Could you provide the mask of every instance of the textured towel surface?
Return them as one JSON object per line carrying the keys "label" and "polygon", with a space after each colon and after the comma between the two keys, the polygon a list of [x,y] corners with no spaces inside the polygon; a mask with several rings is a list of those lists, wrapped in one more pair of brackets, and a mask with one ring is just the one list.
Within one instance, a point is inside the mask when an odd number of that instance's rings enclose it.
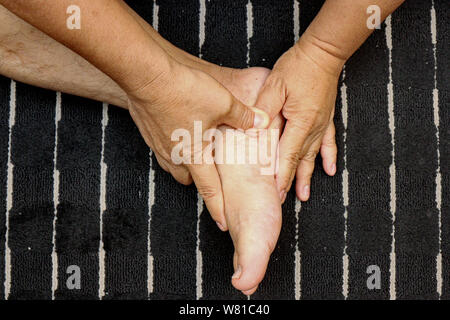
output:
{"label": "textured towel surface", "polygon": [[[97,102],[41,89],[0,77],[0,298],[19,299],[81,299],[180,299],[247,299],[230,286],[233,247],[228,235],[219,232],[198,198],[195,188],[179,185],[158,166],[126,111]],[[347,63],[339,87],[335,118],[338,146],[338,172],[334,178],[326,177],[319,162],[312,183],[312,198],[305,203],[296,202],[294,192],[290,193],[283,208],[283,229],[265,278],[254,298],[296,299],[450,298],[450,1],[409,0],[390,17]],[[215,63],[234,67],[259,66],[272,67],[277,58],[290,47],[315,16],[323,2],[315,0],[186,0],[136,1],[128,2],[166,38],[181,48]],[[77,265],[81,272],[81,289],[69,290],[67,267]],[[381,279],[380,289],[369,290],[367,267],[378,265]]]}

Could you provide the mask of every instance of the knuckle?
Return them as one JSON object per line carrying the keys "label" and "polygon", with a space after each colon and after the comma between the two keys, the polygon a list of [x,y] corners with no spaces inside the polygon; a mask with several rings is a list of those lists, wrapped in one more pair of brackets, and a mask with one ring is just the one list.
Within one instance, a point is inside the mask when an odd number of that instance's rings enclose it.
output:
{"label": "knuckle", "polygon": [[281,188],[282,189],[286,190],[290,183],[290,179],[289,175],[282,175],[284,176],[277,175],[276,178]]}
{"label": "knuckle", "polygon": [[204,201],[207,201],[212,199],[215,198],[218,193],[217,189],[216,188],[209,185],[201,185],[196,187],[199,193],[202,197]]}
{"label": "knuckle", "polygon": [[328,125],[328,121],[325,121],[325,110],[322,109],[324,108],[316,107],[310,111],[309,120],[313,128],[318,128],[325,127],[325,129]]}
{"label": "knuckle", "polygon": [[[264,99],[259,100],[258,108],[261,108],[265,110],[272,110],[275,106],[279,106],[281,110],[281,108],[284,104],[286,100],[287,96],[287,88],[286,83],[283,77],[277,76],[272,70],[272,73],[265,81],[263,86],[260,91],[260,95],[264,96]],[[271,115],[272,119],[276,114]],[[277,109],[277,114],[279,111]]]}
{"label": "knuckle", "polygon": [[307,162],[312,162],[314,161],[316,157],[318,152],[314,150],[309,150],[309,152],[308,150],[304,156],[303,156],[302,160],[309,161]]}
{"label": "knuckle", "polygon": [[336,143],[334,137],[332,138],[324,139],[322,143],[322,145],[326,146],[327,147],[336,147]]}
{"label": "knuckle", "polygon": [[304,115],[301,117],[299,117],[292,122],[293,126],[297,128],[300,131],[308,133],[313,131],[314,129],[315,124],[314,119],[311,118],[311,115]]}
{"label": "knuckle", "polygon": [[189,186],[192,182],[192,178],[189,173],[182,173],[177,175],[176,180],[180,183],[187,186],[188,184]]}
{"label": "knuckle", "polygon": [[277,75],[276,73],[272,72],[272,76],[271,74],[266,80],[263,86],[263,89],[268,90],[276,90],[274,91],[279,92],[283,91],[283,88],[285,88],[285,83],[284,78]]}
{"label": "knuckle", "polygon": [[321,133],[326,130],[328,126],[328,121],[324,118],[326,118],[326,112],[321,108],[310,108],[312,109],[300,115],[300,114],[295,117],[296,118],[292,123],[301,130],[312,134]]}
{"label": "knuckle", "polygon": [[247,129],[253,127],[254,117],[254,115],[252,111],[248,108],[244,108],[244,109],[241,115],[239,115],[239,122],[241,125],[242,129]]}
{"label": "knuckle", "polygon": [[286,152],[285,158],[290,168],[296,168],[298,163],[300,159],[300,153],[297,151]]}

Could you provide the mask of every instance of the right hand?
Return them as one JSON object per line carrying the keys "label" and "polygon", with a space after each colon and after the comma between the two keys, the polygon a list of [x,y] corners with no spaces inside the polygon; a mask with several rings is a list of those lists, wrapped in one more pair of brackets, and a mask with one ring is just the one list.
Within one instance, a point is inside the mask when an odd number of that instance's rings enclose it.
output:
{"label": "right hand", "polygon": [[176,180],[183,184],[190,184],[193,180],[213,219],[223,227],[223,231],[227,230],[226,220],[224,216],[224,205],[220,178],[215,164],[207,164],[203,161],[199,164],[183,164],[175,165],[171,158],[172,149],[178,142],[171,141],[171,135],[177,129],[185,129],[189,131],[191,139],[191,155],[193,150],[194,132],[194,121],[201,121],[203,134],[206,130],[225,124],[245,130],[251,128],[266,128],[269,123],[269,116],[262,111],[248,107],[235,98],[231,93],[212,77],[201,71],[193,69],[174,61],[170,60],[167,70],[144,85],[127,93],[129,101],[129,111],[139,130],[146,142],[154,152],[159,163],[163,169],[171,173]]}

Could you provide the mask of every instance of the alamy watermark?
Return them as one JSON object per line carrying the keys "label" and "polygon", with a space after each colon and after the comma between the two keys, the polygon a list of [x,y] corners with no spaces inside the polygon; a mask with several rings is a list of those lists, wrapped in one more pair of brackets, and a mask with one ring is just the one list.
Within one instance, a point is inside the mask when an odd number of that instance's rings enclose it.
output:
{"label": "alamy watermark", "polygon": [[280,129],[250,129],[245,131],[234,129],[220,129],[212,128],[203,132],[202,121],[194,121],[193,138],[189,130],[181,128],[174,131],[171,136],[172,142],[179,142],[172,148],[171,155],[171,160],[175,165],[188,164],[251,164],[260,166],[260,171],[262,175],[275,175],[277,162],[278,144],[280,133]]}
{"label": "alamy watermark", "polygon": [[367,28],[372,30],[375,29],[380,29],[381,27],[381,10],[379,6],[377,5],[371,5],[367,8],[366,12],[369,16],[366,21]]}
{"label": "alamy watermark", "polygon": [[370,275],[366,281],[367,287],[370,290],[377,290],[381,289],[381,271],[379,266],[377,265],[371,265],[367,267],[366,272],[366,273]]}
{"label": "alamy watermark", "polygon": [[69,16],[66,20],[66,25],[69,30],[77,30],[81,29],[81,10],[79,6],[75,5],[70,5],[69,7],[68,5],[66,12]]}
{"label": "alamy watermark", "polygon": [[70,290],[75,290],[73,289],[80,290],[81,288],[81,270],[79,266],[75,265],[71,265],[67,268],[66,273],[70,275],[69,276],[66,281],[66,287]]}
{"label": "alamy watermark", "polygon": [[[367,279],[366,284],[368,290],[381,290],[381,268],[377,265],[369,265],[366,269],[366,273],[369,275]],[[65,272],[69,275],[66,281],[66,285],[67,289],[72,290],[81,290],[81,268],[77,265],[70,265]]]}

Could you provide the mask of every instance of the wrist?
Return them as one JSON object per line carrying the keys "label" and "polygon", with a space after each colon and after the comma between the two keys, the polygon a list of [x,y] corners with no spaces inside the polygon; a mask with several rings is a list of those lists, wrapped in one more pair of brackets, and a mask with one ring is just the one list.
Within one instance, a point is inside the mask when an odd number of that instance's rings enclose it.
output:
{"label": "wrist", "polygon": [[303,53],[301,54],[306,54],[310,59],[322,69],[326,72],[332,75],[339,77],[340,74],[345,63],[348,58],[338,47],[328,42],[323,41],[318,37],[308,32],[308,29],[302,36],[295,46]]}
{"label": "wrist", "polygon": [[123,77],[123,81],[121,85],[128,97],[137,99],[143,95],[148,99],[154,97],[169,84],[171,75],[178,62],[164,52],[164,54],[159,55],[156,59],[151,57],[143,57],[140,62],[138,68],[135,68],[135,72],[129,73]]}

